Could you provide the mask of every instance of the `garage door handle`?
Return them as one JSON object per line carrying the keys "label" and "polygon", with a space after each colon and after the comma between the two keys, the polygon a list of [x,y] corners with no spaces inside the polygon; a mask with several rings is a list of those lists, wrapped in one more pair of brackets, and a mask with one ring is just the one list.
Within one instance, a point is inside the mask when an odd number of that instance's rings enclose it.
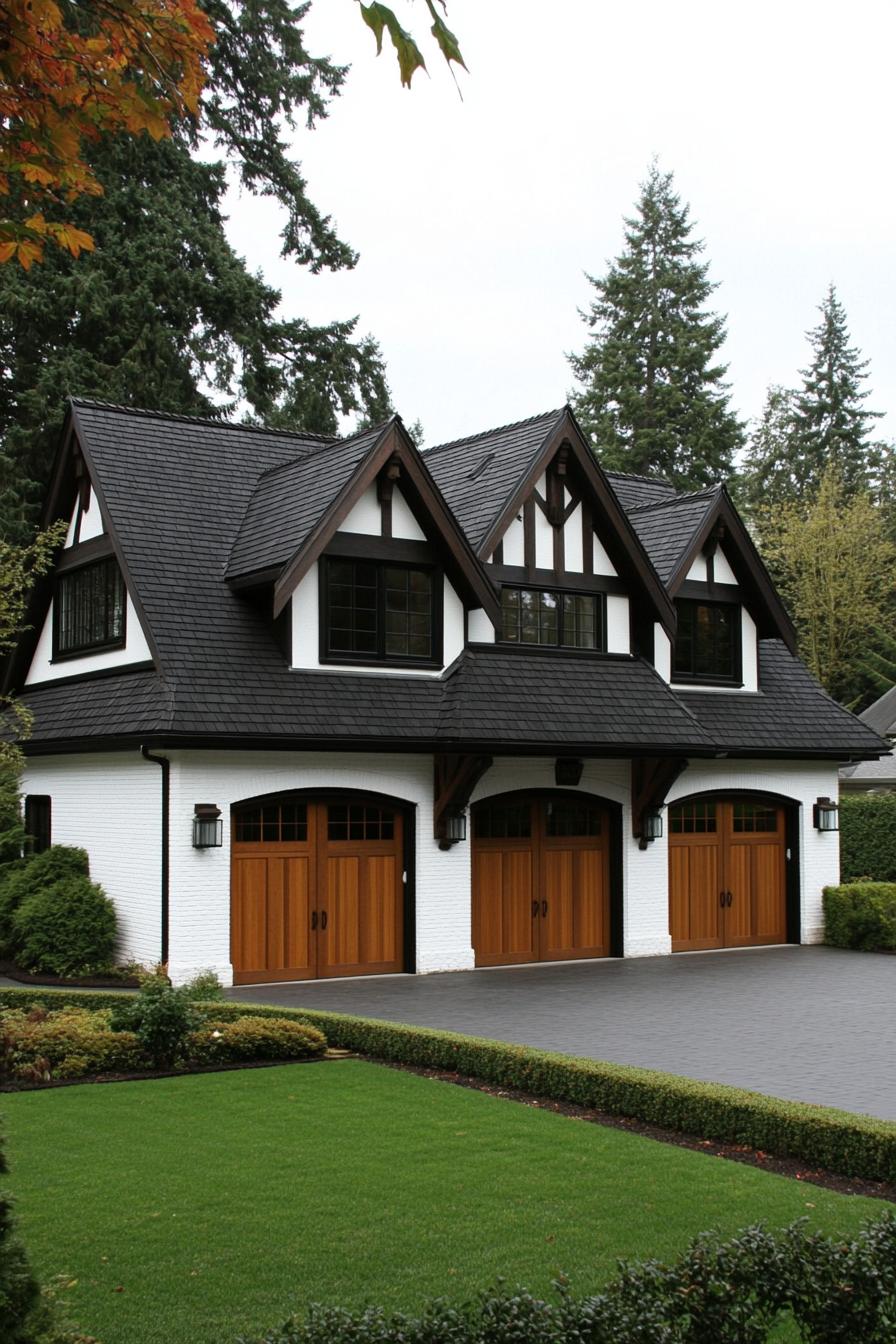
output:
{"label": "garage door handle", "polygon": [[327,910],[320,911],[320,924],[321,930],[326,930],[327,926]]}
{"label": "garage door handle", "polygon": [[542,916],[545,917],[547,916],[548,908],[548,903],[546,900],[542,900],[541,904],[541,908]]}
{"label": "garage door handle", "polygon": [[318,913],[315,909],[311,914],[311,925],[312,931],[317,929],[318,923]]}
{"label": "garage door handle", "polygon": [[733,896],[732,892],[728,890],[727,895],[727,906],[730,908],[732,904]]}
{"label": "garage door handle", "polygon": [[537,899],[532,901],[532,916],[533,918],[537,917],[539,908],[539,902]]}
{"label": "garage door handle", "polygon": [[723,890],[720,894],[720,907],[724,908],[726,904],[726,897],[727,893]]}

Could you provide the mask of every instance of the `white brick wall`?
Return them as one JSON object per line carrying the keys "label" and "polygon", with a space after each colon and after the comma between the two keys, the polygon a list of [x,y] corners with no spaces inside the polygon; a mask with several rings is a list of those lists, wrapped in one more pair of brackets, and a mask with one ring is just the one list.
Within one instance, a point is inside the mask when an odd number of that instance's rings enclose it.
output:
{"label": "white brick wall", "polygon": [[[416,831],[416,970],[421,973],[471,968],[470,840],[441,852],[432,835],[432,757],[406,754],[200,751],[171,753],[170,971],[181,982],[202,969],[213,968],[225,982],[230,982],[230,806],[240,800],[285,789],[339,787],[384,793],[412,804]],[[121,933],[121,955],[153,963],[160,948],[160,769],[135,752],[30,759],[24,791],[49,794],[53,801],[53,840],[83,846],[90,853],[92,873],[117,903]],[[838,835],[817,833],[812,826],[812,802],[820,795],[836,796],[837,770],[828,764],[719,761],[694,761],[671,789],[670,801],[703,790],[760,789],[793,798],[800,803],[802,941],[821,939],[821,887],[838,879]],[[668,852],[666,835],[642,851],[631,833],[629,761],[586,761],[579,789],[622,805],[623,944],[625,956],[661,955],[670,951],[668,920]],[[506,791],[554,787],[554,758],[497,758],[474,792],[473,801]],[[204,852],[192,848],[192,816],[196,802],[215,802],[223,811],[224,845]]]}
{"label": "white brick wall", "polygon": [[119,932],[118,957],[148,964],[158,963],[161,953],[161,768],[153,762],[146,762],[137,749],[128,752],[28,758],[23,784],[23,793],[48,794],[51,798],[52,842],[84,847],[89,853],[91,877],[102,885],[117,907]]}

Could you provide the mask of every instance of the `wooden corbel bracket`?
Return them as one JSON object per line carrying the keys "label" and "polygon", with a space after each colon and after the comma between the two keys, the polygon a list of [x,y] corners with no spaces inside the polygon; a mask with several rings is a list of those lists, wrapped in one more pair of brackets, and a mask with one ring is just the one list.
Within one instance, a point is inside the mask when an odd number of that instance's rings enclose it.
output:
{"label": "wooden corbel bracket", "polygon": [[647,812],[662,807],[672,785],[688,765],[687,759],[678,758],[640,758],[632,760],[631,772],[632,820],[633,836],[639,840],[639,849],[646,849],[649,842],[645,832],[644,818]]}
{"label": "wooden corbel bracket", "polygon": [[477,783],[492,764],[492,758],[488,756],[456,753],[439,753],[434,758],[434,835],[441,849],[447,849],[457,842],[457,837],[450,837],[448,833],[448,819],[464,811]]}

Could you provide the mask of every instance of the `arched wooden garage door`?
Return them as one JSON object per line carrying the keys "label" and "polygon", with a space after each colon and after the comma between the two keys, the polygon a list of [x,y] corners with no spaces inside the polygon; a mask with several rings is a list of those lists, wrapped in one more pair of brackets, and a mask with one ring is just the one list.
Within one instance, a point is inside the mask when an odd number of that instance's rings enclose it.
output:
{"label": "arched wooden garage door", "polygon": [[252,803],[233,809],[231,908],[231,951],[235,984],[394,972],[403,970],[403,820],[400,810],[361,801],[301,801]]}
{"label": "arched wooden garage door", "polygon": [[785,808],[772,802],[747,799],[697,799],[669,805],[670,928],[673,951],[760,945],[787,942],[786,841]]}
{"label": "arched wooden garage door", "polygon": [[609,820],[607,810],[594,800],[582,797],[512,795],[483,801],[472,809],[472,924],[476,965],[482,966],[606,956],[610,950],[609,849]]}

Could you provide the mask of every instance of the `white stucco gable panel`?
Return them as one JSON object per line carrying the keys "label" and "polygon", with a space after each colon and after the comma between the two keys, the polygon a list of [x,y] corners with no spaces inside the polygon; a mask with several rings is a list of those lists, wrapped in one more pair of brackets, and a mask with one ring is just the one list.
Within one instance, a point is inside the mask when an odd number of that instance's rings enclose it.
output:
{"label": "white stucco gable panel", "polygon": [[426,537],[399,488],[394,488],[392,499],[392,535],[395,539],[425,541]]}
{"label": "white stucco gable panel", "polygon": [[126,595],[126,644],[120,648],[98,651],[53,662],[53,605],[51,601],[25,684],[30,685],[60,678],[124,667],[151,661],[152,655],[139,616],[129,595]]}
{"label": "white stucco gable panel", "polygon": [[341,526],[340,531],[381,536],[381,508],[375,485],[370,485],[354,505]]}

